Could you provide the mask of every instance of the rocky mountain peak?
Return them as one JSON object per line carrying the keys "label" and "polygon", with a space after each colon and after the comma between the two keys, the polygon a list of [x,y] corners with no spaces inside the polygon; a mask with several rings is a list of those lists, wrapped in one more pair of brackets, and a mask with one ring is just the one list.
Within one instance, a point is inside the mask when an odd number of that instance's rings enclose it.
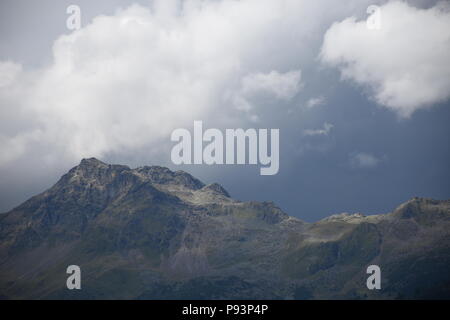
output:
{"label": "rocky mountain peak", "polygon": [[219,194],[228,198],[231,196],[229,194],[220,184],[216,183],[212,183],[202,188],[203,191],[210,191],[214,193]]}
{"label": "rocky mountain peak", "polygon": [[66,174],[65,174],[57,184],[57,186],[61,186],[69,184],[93,185],[100,186],[104,186],[110,183],[118,177],[122,173],[130,172],[130,167],[123,165],[109,165],[95,158],[86,158],[81,160],[80,164],[74,167]]}
{"label": "rocky mountain peak", "polygon": [[109,166],[108,165],[94,157],[90,157],[92,158],[83,158],[80,163],[79,166],[79,167],[86,168],[101,167],[105,168]]}
{"label": "rocky mountain peak", "polygon": [[200,189],[205,186],[202,182],[186,172],[180,170],[175,172],[165,167],[157,166],[145,166],[134,169],[133,171],[144,178],[155,184],[168,185],[174,184],[175,185],[180,185],[189,189],[196,190]]}
{"label": "rocky mountain peak", "polygon": [[394,210],[393,215],[394,217],[402,219],[414,219],[418,221],[424,222],[431,219],[435,219],[446,215],[446,209],[450,203],[450,201],[448,200],[441,201],[428,198],[414,197],[399,206]]}

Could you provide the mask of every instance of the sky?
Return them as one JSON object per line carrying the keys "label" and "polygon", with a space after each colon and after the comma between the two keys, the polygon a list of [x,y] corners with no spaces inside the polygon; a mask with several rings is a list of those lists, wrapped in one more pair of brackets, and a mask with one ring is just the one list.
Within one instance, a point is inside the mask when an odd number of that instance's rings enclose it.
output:
{"label": "sky", "polygon": [[[272,201],[287,213],[307,221],[316,221],[331,214],[343,212],[373,214],[388,212],[413,196],[450,199],[450,126],[450,6],[448,1],[282,0],[262,0],[48,1],[0,0],[0,211],[7,211],[48,188],[83,158],[94,157],[108,163],[126,164],[130,166],[159,165],[189,172],[206,183],[219,182],[237,200]],[[174,165],[171,160],[171,132],[178,128],[193,129],[194,120],[201,120],[205,128],[280,129],[280,169],[277,175],[260,176],[258,165]],[[69,5],[78,5],[81,13],[81,28],[73,31],[67,27]]]}

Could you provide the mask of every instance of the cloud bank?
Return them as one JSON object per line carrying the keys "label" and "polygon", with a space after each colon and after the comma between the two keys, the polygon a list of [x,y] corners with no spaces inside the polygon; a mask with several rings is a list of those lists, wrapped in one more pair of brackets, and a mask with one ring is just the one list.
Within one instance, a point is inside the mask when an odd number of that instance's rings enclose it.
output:
{"label": "cloud bank", "polygon": [[0,165],[6,165],[18,157],[40,159],[50,164],[90,156],[102,157],[109,154],[129,154],[148,149],[148,155],[161,154],[170,133],[174,128],[192,126],[193,120],[201,119],[217,126],[232,123],[234,127],[260,119],[255,101],[260,97],[270,97],[276,102],[287,103],[300,91],[303,83],[301,64],[317,54],[311,51],[311,43],[331,21],[344,16],[362,1],[348,0],[334,11],[324,10],[333,1],[323,0],[315,2],[292,0],[199,1],[156,0],[150,7],[134,5],[108,16],[97,16],[91,23],[72,33],[60,36],[54,43],[52,63],[39,70],[23,70],[22,66],[12,61],[0,61],[0,86],[1,120],[0,139],[2,150]]}
{"label": "cloud bank", "polygon": [[428,9],[420,9],[409,5],[405,2],[393,1],[380,7],[381,17],[379,30],[372,30],[368,28],[365,21],[357,21],[354,16],[333,24],[325,34],[320,57],[325,64],[339,68],[343,79],[347,79],[369,88],[371,94],[376,102],[396,112],[402,117],[408,117],[415,111],[446,100],[450,97],[450,65],[449,61],[450,43],[450,4],[446,2],[441,2]]}
{"label": "cloud bank", "polygon": [[299,90],[301,73],[299,60],[303,53],[299,44],[293,44],[289,37],[296,36],[298,41],[312,29],[317,28],[318,21],[301,19],[320,10],[320,5],[310,5],[305,1],[248,0],[244,1],[190,1],[158,0],[149,7],[133,5],[110,16],[98,16],[91,23],[72,33],[60,36],[53,44],[53,62],[39,70],[23,70],[22,66],[12,61],[0,61],[1,145],[0,167],[20,157],[33,157],[50,163],[90,156],[102,157],[107,154],[128,153],[145,149],[157,154],[161,146],[167,144],[169,134],[173,129],[192,125],[192,120],[199,119],[223,123],[232,122],[235,126],[244,121],[258,119],[257,111],[253,110],[252,100],[257,96],[271,95],[275,100],[289,101]]}
{"label": "cloud bank", "polygon": [[[26,70],[15,61],[0,61],[0,141],[1,147],[0,166],[5,167],[18,158],[39,160],[49,164],[78,160],[83,157],[142,153],[149,158],[166,153],[170,132],[178,127],[190,127],[194,120],[202,119],[211,127],[234,127],[251,125],[262,117],[257,103],[265,101],[278,112],[300,94],[307,79],[302,71],[304,66],[314,64],[324,31],[335,21],[339,21],[353,12],[363,12],[371,1],[349,0],[329,10],[332,0],[306,1],[291,0],[199,1],[158,0],[150,7],[135,5],[119,10],[112,16],[98,15],[91,23],[72,33],[60,36],[53,44],[53,58],[50,64],[38,70]],[[448,58],[449,46],[449,14],[444,4],[427,10],[417,9],[404,3],[393,2],[383,6],[382,30],[367,30],[364,22],[349,18],[331,26],[325,36],[320,57],[327,64],[340,68],[344,77],[370,87],[376,100],[404,116],[408,116],[415,110],[448,98],[450,82]],[[331,126],[307,132],[326,136]],[[307,102],[310,108],[324,103],[321,97]]]}

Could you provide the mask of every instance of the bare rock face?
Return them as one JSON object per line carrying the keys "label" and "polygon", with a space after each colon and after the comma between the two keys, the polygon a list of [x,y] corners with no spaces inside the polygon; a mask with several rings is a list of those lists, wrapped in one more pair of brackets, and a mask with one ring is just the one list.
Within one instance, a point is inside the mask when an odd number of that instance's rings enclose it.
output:
{"label": "bare rock face", "polygon": [[204,185],[203,183],[189,174],[183,171],[179,171],[173,172],[167,168],[158,166],[144,166],[131,171],[136,174],[139,174],[140,176],[154,184],[163,185],[171,185],[169,184],[180,186],[192,190],[196,190],[201,189]]}
{"label": "bare rock face", "polygon": [[[242,299],[278,299],[353,298],[357,299],[402,298],[450,298],[450,201],[414,198],[401,205],[393,213],[367,216],[359,213],[334,215],[315,223],[306,223],[283,212],[273,202],[243,202],[232,199],[227,191],[217,183],[206,185],[186,172],[155,166],[147,166],[134,169],[121,165],[110,165],[93,158],[83,160],[60,179],[54,186],[7,213],[0,214],[0,298],[52,299],[56,298],[79,299],[113,298],[120,299]],[[387,284],[383,290],[369,291],[366,286],[366,267],[376,263],[382,270],[382,283]],[[67,265],[78,264],[83,271],[82,290],[66,290]]]}
{"label": "bare rock face", "polygon": [[210,184],[202,188],[204,191],[208,192],[208,191],[214,194],[221,195],[225,197],[230,198],[230,196],[228,192],[219,184],[217,183],[212,183],[214,184]]}

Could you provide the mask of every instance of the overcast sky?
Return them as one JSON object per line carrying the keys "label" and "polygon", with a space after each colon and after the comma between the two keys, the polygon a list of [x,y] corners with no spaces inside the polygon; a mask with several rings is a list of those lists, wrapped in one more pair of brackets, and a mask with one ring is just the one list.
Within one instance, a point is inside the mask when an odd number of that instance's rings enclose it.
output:
{"label": "overcast sky", "polygon": [[[450,7],[448,1],[278,0],[142,1],[48,1],[0,0],[0,211],[6,211],[49,187],[84,157],[96,157],[106,162],[133,166],[162,165],[187,171],[207,183],[220,182],[236,199],[273,201],[287,213],[308,221],[315,221],[331,214],[342,212],[385,213],[413,196],[450,199],[450,54]],[[192,129],[194,120],[202,120],[205,128],[280,128],[280,172],[273,176],[259,176],[259,166],[172,165],[170,133],[177,128]],[[73,31],[66,28],[67,6],[77,4],[81,10],[81,29]],[[366,23],[369,5],[379,5],[379,29],[369,28]]]}

